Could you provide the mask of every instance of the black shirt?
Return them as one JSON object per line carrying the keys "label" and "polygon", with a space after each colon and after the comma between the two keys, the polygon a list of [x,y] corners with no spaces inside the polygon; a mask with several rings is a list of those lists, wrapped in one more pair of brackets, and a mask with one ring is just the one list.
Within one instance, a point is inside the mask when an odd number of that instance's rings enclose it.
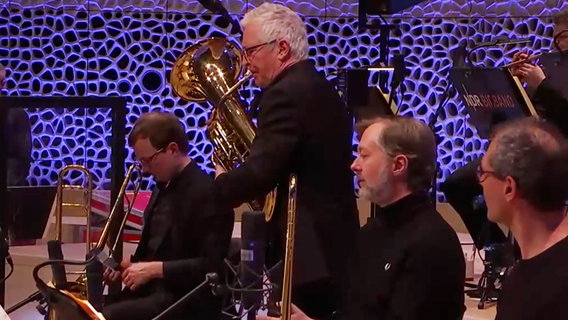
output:
{"label": "black shirt", "polygon": [[[175,194],[174,186],[170,184],[157,183],[156,187],[159,191],[159,194],[156,200],[155,205],[149,216],[149,224],[147,225],[149,237],[145,260],[152,261],[158,249],[163,234],[165,234],[168,226],[168,220],[169,216],[168,213],[172,208],[173,202],[172,204],[173,199],[171,195]],[[191,167],[188,165],[185,170],[189,169]]]}
{"label": "black shirt", "polygon": [[513,268],[503,284],[503,289],[498,299],[496,320],[545,320],[566,319],[568,315],[568,238],[565,238],[540,254],[530,259],[519,261]]}
{"label": "black shirt", "polygon": [[558,89],[550,79],[545,78],[537,88],[535,93],[531,100],[533,100],[535,104],[535,108],[538,114],[558,127],[562,131],[565,136],[568,136],[568,98],[563,95],[562,91]]}
{"label": "black shirt", "polygon": [[374,319],[419,319],[454,320],[461,319],[464,309],[464,293],[465,265],[463,253],[456,233],[443,219],[431,203],[426,193],[410,195],[380,210],[378,216],[367,223],[360,231],[357,256],[352,267],[351,290],[347,308],[339,313],[340,320],[355,319],[359,320]]}

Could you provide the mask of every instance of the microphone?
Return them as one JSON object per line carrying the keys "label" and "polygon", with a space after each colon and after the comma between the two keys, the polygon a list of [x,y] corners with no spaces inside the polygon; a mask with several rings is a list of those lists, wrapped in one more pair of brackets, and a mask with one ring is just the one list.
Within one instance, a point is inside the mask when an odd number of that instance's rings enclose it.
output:
{"label": "microphone", "polygon": [[516,44],[525,44],[530,43],[530,39],[526,38],[512,39],[508,37],[504,36],[500,37],[498,37],[488,42],[484,42],[476,44],[474,48],[470,50],[467,56],[469,63],[469,64],[473,66],[472,54],[477,50],[486,47],[490,47],[499,45]]}
{"label": "microphone", "polygon": [[213,13],[221,15],[222,21],[227,24],[231,24],[232,26],[231,33],[242,33],[239,23],[234,20],[229,14],[226,8],[222,5],[220,1],[216,0],[198,0],[199,3],[206,9]]}
{"label": "microphone", "polygon": [[[67,282],[66,274],[66,270],[64,264],[56,263],[51,265],[52,272],[53,276],[54,284],[56,288],[62,288],[66,286]],[[62,251],[62,245],[61,241],[57,240],[49,240],[47,244],[48,256],[49,260],[62,260],[64,259]]]}
{"label": "microphone", "polygon": [[[87,292],[88,300],[91,304],[97,311],[101,311],[103,303],[103,292],[104,288],[103,279],[103,264],[95,258],[92,262],[86,265],[87,287]],[[93,257],[93,253],[88,253],[85,260],[91,260]]]}
{"label": "microphone", "polygon": [[502,37],[497,37],[492,40],[488,42],[484,42],[476,44],[476,46],[483,46],[481,47],[490,46],[502,45],[513,44],[527,44],[531,42],[532,41],[528,38],[520,38],[516,39],[510,38],[506,36],[500,36]]}
{"label": "microphone", "polygon": [[247,315],[247,319],[254,320],[256,316],[256,311],[261,303],[262,297],[263,273],[265,261],[265,241],[266,225],[263,211],[247,211],[243,213],[241,228],[241,258],[239,279],[243,288],[241,298],[241,302],[244,310],[248,310]]}

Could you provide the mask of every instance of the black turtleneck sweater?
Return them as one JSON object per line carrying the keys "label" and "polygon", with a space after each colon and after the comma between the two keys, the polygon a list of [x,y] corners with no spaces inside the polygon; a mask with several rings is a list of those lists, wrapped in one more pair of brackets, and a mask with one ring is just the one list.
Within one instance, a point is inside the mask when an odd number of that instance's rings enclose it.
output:
{"label": "black turtleneck sweater", "polygon": [[502,291],[498,299],[496,320],[553,320],[566,319],[568,315],[568,279],[568,236],[535,257],[519,261],[512,269],[510,273],[504,280]]}
{"label": "black turtleneck sweater", "polygon": [[465,266],[463,253],[456,233],[445,221],[436,210],[425,193],[410,195],[380,210],[379,216],[371,220],[361,229],[358,239],[357,258],[353,259],[351,275],[349,300],[345,309],[337,317],[342,320],[393,319],[421,319],[452,320],[461,319],[464,311],[464,292]]}

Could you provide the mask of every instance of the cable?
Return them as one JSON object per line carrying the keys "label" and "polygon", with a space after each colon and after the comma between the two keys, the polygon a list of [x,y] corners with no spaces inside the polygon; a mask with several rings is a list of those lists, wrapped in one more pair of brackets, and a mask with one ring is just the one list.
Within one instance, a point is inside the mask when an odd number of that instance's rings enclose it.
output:
{"label": "cable", "polygon": [[0,257],[6,261],[9,265],[11,269],[9,273],[4,279],[0,280],[0,283],[3,283],[8,280],[8,279],[12,274],[14,270],[14,264],[9,252],[9,246],[7,237],[5,236],[3,231],[1,227],[0,230]]}
{"label": "cable", "polygon": [[46,266],[54,264],[77,265],[86,265],[92,262],[97,258],[94,254],[92,257],[85,261],[69,260],[49,260],[41,263],[37,265],[33,268],[32,274],[37,286],[40,291],[44,292],[48,287],[46,283],[40,278],[38,274],[40,269]]}
{"label": "cable", "polygon": [[14,269],[13,264],[10,264],[9,262],[10,267],[10,271],[6,277],[4,279],[0,280],[0,283],[3,283],[8,280],[13,273]]}

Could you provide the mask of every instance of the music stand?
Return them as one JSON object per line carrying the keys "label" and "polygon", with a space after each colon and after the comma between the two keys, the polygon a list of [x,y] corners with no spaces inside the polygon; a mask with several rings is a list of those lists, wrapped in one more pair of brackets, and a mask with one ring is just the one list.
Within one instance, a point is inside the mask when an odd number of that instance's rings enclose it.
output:
{"label": "music stand", "polygon": [[[522,117],[531,116],[539,118],[532,103],[518,78],[513,76],[508,68],[451,68],[450,73],[450,80],[458,92],[465,105],[466,110],[470,115],[470,122],[477,130],[480,137],[486,139],[490,138],[492,129],[497,125],[506,121]],[[503,247],[503,243],[485,248],[486,252],[485,268],[476,289],[470,295],[481,297],[478,308],[482,310],[487,302],[498,296],[499,290],[495,288],[494,284],[501,276],[500,268],[507,268],[514,263],[506,258],[508,247]],[[479,239],[479,235],[472,231],[472,225],[466,225],[474,240]],[[476,248],[480,245],[476,241]],[[466,223],[467,219],[461,218]],[[506,262],[496,262],[501,260]]]}
{"label": "music stand", "polygon": [[466,110],[470,115],[470,123],[476,128],[478,133],[481,138],[488,139],[494,126],[505,121],[527,116],[538,116],[532,103],[518,78],[513,76],[508,68],[452,68],[448,77],[458,92],[460,97],[464,103]]}
{"label": "music stand", "polygon": [[367,68],[359,68],[341,69],[338,73],[339,90],[343,93],[343,98],[349,111],[353,116],[356,123],[365,119],[372,119],[377,117],[393,115],[397,114],[397,107],[394,101],[391,102],[391,106],[389,108],[389,95],[384,94],[382,89],[378,86],[368,86],[371,72],[379,72],[379,76],[383,73],[388,73],[394,69],[391,67],[369,67]]}

